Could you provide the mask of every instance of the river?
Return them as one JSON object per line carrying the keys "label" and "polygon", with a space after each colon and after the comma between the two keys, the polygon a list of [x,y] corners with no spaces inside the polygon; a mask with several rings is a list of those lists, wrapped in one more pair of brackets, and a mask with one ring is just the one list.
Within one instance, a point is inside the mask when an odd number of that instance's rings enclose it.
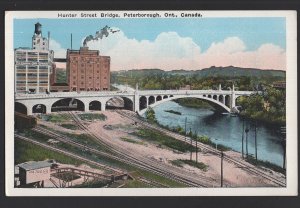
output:
{"label": "river", "polygon": [[[200,109],[184,107],[174,102],[170,101],[154,107],[154,112],[155,110],[157,120],[160,124],[172,127],[180,126],[185,129],[185,118],[187,118],[187,132],[191,128],[192,132],[197,131],[199,135],[205,135],[211,138],[213,142],[224,145],[231,148],[236,151],[241,152],[242,150],[242,136],[243,122],[241,117],[232,117],[229,115],[224,115],[214,114],[214,112],[207,109]],[[280,136],[276,131],[279,130],[265,125],[261,124],[257,124],[257,151],[258,159],[271,162],[272,163],[282,167],[283,161],[283,149]],[[255,150],[254,127],[250,125],[250,130],[248,134],[248,150],[249,154],[255,155]],[[165,112],[165,110],[172,110],[180,112],[181,115]],[[251,122],[245,121],[245,126],[249,126]],[[244,153],[246,148],[244,144]]]}

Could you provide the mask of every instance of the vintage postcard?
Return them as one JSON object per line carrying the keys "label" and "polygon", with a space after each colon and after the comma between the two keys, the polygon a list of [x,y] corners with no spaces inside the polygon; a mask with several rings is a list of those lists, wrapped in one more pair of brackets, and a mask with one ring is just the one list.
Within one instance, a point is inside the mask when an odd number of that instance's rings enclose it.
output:
{"label": "vintage postcard", "polygon": [[297,48],[296,12],[292,11],[8,11],[5,16],[6,136],[5,140],[6,172],[6,195],[11,196],[222,196],[297,195],[297,163]]}

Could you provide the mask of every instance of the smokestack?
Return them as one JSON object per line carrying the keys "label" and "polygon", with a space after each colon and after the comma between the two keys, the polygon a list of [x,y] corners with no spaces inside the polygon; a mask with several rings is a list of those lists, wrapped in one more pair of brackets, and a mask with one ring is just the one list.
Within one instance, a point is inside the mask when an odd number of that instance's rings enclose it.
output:
{"label": "smokestack", "polygon": [[35,29],[34,33],[38,35],[40,35],[42,32],[41,26],[42,28],[42,26],[38,21],[35,25]]}
{"label": "smokestack", "polygon": [[72,49],[72,32],[71,34],[71,51]]}

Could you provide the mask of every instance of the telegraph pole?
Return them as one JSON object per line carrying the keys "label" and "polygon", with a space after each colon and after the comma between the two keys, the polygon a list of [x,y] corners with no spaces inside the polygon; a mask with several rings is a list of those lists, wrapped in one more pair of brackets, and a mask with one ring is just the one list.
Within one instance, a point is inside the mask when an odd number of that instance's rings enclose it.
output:
{"label": "telegraph pole", "polygon": [[192,162],[192,149],[193,151],[192,147],[193,149],[192,142],[192,137],[190,137],[190,159]]}
{"label": "telegraph pole", "polygon": [[246,157],[248,160],[248,134],[249,130],[247,126],[245,131],[246,135]]}
{"label": "telegraph pole", "polygon": [[283,152],[283,169],[285,169],[286,163],[286,127],[281,127],[282,142]]}
{"label": "telegraph pole", "polygon": [[196,163],[198,163],[198,153],[197,140],[196,141]]}
{"label": "telegraph pole", "polygon": [[224,155],[223,151],[221,151],[221,187],[223,187],[223,159]]}
{"label": "telegraph pole", "polygon": [[187,131],[186,127],[187,123],[187,117],[185,117],[185,143],[186,141],[186,137]]}
{"label": "telegraph pole", "polygon": [[243,117],[243,124],[242,137],[242,158],[244,158],[244,133],[245,129],[244,122],[245,124],[245,120]]}
{"label": "telegraph pole", "polygon": [[257,161],[257,121],[255,121],[255,153],[256,163]]}

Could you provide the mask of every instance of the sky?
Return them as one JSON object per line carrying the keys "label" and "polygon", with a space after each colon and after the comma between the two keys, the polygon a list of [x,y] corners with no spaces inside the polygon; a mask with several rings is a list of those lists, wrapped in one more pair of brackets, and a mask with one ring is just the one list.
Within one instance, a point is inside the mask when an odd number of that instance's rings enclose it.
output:
{"label": "sky", "polygon": [[157,68],[165,70],[181,69],[192,70],[207,68],[211,66],[231,66],[267,69],[285,70],[286,66],[286,31],[285,18],[275,17],[245,17],[241,18],[159,18],[119,19],[14,19],[14,48],[23,47],[31,47],[31,40],[34,30],[34,24],[39,21],[42,25],[43,36],[46,37],[49,30],[50,32],[50,49],[54,50],[56,58],[65,58],[67,49],[71,47],[71,32],[73,37],[73,49],[79,49],[83,42],[86,36],[90,35],[94,36],[96,32],[107,25],[116,30],[121,30],[101,39],[88,42],[88,48],[93,49],[100,50],[100,54],[111,57],[111,71],[121,70],[151,68]]}

